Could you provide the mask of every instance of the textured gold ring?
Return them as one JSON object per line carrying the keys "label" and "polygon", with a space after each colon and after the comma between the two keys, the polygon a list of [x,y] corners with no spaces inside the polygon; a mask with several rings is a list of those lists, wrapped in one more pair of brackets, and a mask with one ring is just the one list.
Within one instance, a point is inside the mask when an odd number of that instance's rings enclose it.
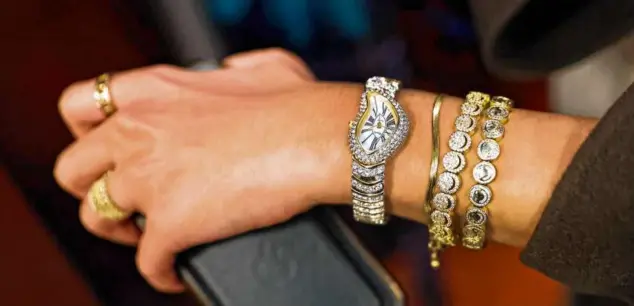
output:
{"label": "textured gold ring", "polygon": [[93,97],[98,107],[107,118],[112,115],[118,110],[112,98],[110,87],[110,74],[104,73],[97,77],[95,83],[95,88],[94,92]]}
{"label": "textured gold ring", "polygon": [[106,173],[92,185],[89,194],[91,207],[97,214],[103,218],[115,221],[123,220],[129,217],[131,213],[120,208],[111,197],[108,191],[107,179],[108,175]]}

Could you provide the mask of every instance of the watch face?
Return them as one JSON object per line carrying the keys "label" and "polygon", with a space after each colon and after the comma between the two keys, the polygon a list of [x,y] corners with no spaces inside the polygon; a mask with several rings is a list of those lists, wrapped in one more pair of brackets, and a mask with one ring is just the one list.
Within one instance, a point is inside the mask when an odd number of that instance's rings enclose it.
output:
{"label": "watch face", "polygon": [[377,150],[387,143],[394,134],[397,128],[398,122],[397,112],[392,104],[387,98],[376,92],[367,92],[366,99],[368,105],[357,127],[356,137],[361,146],[368,154]]}

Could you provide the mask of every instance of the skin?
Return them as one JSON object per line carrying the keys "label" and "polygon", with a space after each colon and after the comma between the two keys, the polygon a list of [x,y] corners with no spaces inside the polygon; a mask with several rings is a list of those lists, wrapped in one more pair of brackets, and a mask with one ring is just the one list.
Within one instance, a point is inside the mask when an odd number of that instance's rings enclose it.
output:
{"label": "skin", "polygon": [[[280,223],[318,204],[350,203],[351,158],[347,142],[348,123],[357,113],[362,84],[316,82],[304,63],[293,55],[277,48],[239,54],[226,60],[224,69],[211,72],[192,72],[169,66],[156,66],[118,73],[110,83],[119,112],[106,120],[91,99],[95,80],[80,81],[65,90],[60,100],[60,113],[77,140],[59,155],[54,175],[63,188],[81,200],[79,217],[87,230],[102,238],[129,245],[138,245],[137,264],[140,272],[156,290],[178,292],[184,289],[173,269],[174,255],[192,246],[233,236],[247,231]],[[576,151],[595,124],[595,120],[521,110],[512,111],[502,143],[502,155],[495,163],[499,175],[491,185],[495,197],[490,206],[489,239],[521,248],[528,241],[555,186]],[[409,139],[388,163],[386,189],[393,214],[424,223],[423,201],[427,186],[431,149],[430,132],[431,110],[435,94],[414,90],[404,90],[397,96],[412,122]],[[143,234],[128,220],[116,222],[101,218],[91,210],[86,195],[92,183],[108,170],[113,170],[108,177],[109,194],[121,209],[142,213],[148,220]],[[446,142],[453,129],[453,122],[459,111],[460,98],[447,97],[441,111],[441,156],[448,150]],[[477,158],[472,150],[467,156],[469,166],[461,176],[464,187],[474,184],[469,174]],[[459,191],[458,216],[466,211],[468,186]],[[474,144],[481,138],[475,135]]]}

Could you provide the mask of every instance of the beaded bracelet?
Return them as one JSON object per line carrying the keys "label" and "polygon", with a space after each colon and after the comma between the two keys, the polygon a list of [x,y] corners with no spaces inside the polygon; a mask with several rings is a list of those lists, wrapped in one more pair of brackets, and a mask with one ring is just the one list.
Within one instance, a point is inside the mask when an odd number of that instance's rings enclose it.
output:
{"label": "beaded bracelet", "polygon": [[438,177],[437,187],[438,192],[434,194],[432,201],[431,224],[429,228],[430,238],[429,245],[431,265],[434,268],[438,268],[440,264],[438,256],[438,252],[447,247],[455,246],[455,235],[452,227],[454,212],[457,203],[457,199],[455,195],[461,186],[461,181],[459,175],[466,167],[466,159],[464,154],[470,149],[472,141],[471,136],[476,130],[478,119],[488,105],[490,98],[488,95],[478,92],[470,92],[467,96],[465,101],[461,106],[461,114],[455,120],[455,130],[449,139],[449,147],[451,150],[443,156],[442,163],[445,171]]}
{"label": "beaded bracelet", "polygon": [[486,119],[482,125],[482,134],[483,138],[477,146],[477,154],[480,162],[473,168],[472,176],[477,183],[469,189],[469,197],[471,204],[465,214],[465,224],[462,231],[462,245],[467,248],[475,250],[479,250],[483,248],[486,240],[486,224],[489,215],[487,208],[492,199],[493,195],[491,189],[488,185],[494,180],[497,174],[497,168],[491,163],[500,156],[501,150],[499,142],[504,135],[505,129],[504,125],[508,120],[513,105],[513,101],[505,97],[496,96],[491,99],[491,103],[489,107],[486,111]]}

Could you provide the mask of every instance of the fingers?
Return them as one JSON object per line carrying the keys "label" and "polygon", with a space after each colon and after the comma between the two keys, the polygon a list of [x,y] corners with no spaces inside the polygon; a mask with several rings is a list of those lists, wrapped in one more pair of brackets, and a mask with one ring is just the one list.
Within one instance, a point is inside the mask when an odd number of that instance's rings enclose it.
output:
{"label": "fingers", "polygon": [[88,135],[76,141],[62,152],[58,157],[54,170],[54,176],[60,186],[65,190],[78,198],[82,198],[85,196],[93,182],[97,181],[100,177],[108,171],[115,168],[112,144],[109,143],[109,139],[104,131],[104,125]]}
{"label": "fingers", "polygon": [[[179,80],[191,85],[202,82],[206,87],[210,86],[208,80],[201,80],[200,73],[192,73],[174,66],[162,65],[157,65],[120,73],[112,74],[109,87],[112,100],[120,111],[125,111],[127,106],[136,102],[152,100],[169,95],[174,92],[174,87],[167,84],[179,85]],[[96,126],[106,119],[93,97],[95,86],[95,80],[91,79],[73,84],[64,90],[60,98],[58,106],[60,114],[71,132],[76,137],[82,137]],[[232,68],[245,69],[266,65],[273,66],[282,66],[294,72],[297,77],[307,81],[314,80],[313,74],[303,61],[295,55],[282,49],[273,48],[242,53],[230,57],[225,60],[225,66]],[[222,92],[226,81],[219,82],[217,89]],[[237,80],[245,78],[244,73],[234,76]],[[263,73],[270,76],[264,80],[272,81],[269,73]],[[231,79],[232,75],[221,76]],[[278,84],[281,80],[275,80]]]}
{"label": "fingers", "polygon": [[309,69],[300,58],[289,52],[278,49],[267,49],[236,54],[230,57],[225,60],[224,65],[227,68],[220,73],[214,74],[213,80],[207,80],[223,88],[231,88],[236,92],[233,94],[245,94],[249,95],[264,94],[290,88],[295,88],[302,83],[314,81],[314,77]]}
{"label": "fingers", "polygon": [[104,124],[71,145],[60,155],[55,166],[54,173],[56,180],[61,187],[78,198],[86,197],[92,185],[108,172],[107,181],[108,193],[122,210],[144,212],[146,208],[138,205],[137,200],[143,189],[140,185],[141,181],[134,178],[123,166],[118,168],[116,164],[113,152],[119,146],[111,139],[117,135],[113,130],[112,125]]}
{"label": "fingers", "polygon": [[[182,292],[184,288],[175,271],[175,259],[176,255],[180,250],[169,244],[170,239],[165,239],[166,235],[163,235],[161,229],[153,226],[149,222],[139,244],[137,255],[137,266],[139,271],[149,284],[160,291],[174,293]],[[152,220],[147,221],[152,223]]]}
{"label": "fingers", "polygon": [[[127,245],[137,245],[141,234],[135,223],[129,218],[122,220],[112,220],[102,215],[94,209],[95,205],[92,194],[88,194],[84,198],[80,206],[79,216],[82,223],[88,231],[99,237],[110,241]],[[142,212],[147,210],[139,206],[135,200],[136,190],[140,188],[135,185],[135,181],[131,182],[125,178],[125,171],[119,170],[109,171],[107,176],[98,178],[105,180],[105,196],[114,207],[113,209],[117,209],[130,213],[135,211]]]}
{"label": "fingers", "polygon": [[226,58],[223,63],[227,68],[253,68],[264,65],[282,65],[287,67],[306,80],[314,80],[315,78],[311,71],[302,59],[290,52],[283,49],[275,48],[268,49],[265,49],[239,53]]}
{"label": "fingers", "polygon": [[79,216],[82,224],[87,230],[96,236],[113,242],[132,246],[137,244],[141,234],[139,230],[130,219],[119,221],[115,221],[104,218],[100,216],[91,208],[90,197],[86,197],[80,206]]}
{"label": "fingers", "polygon": [[[110,75],[111,76],[109,88],[111,97],[114,103],[120,110],[126,108],[126,106],[140,100],[151,100],[161,95],[161,91],[170,90],[164,86],[160,76],[163,74],[172,74],[177,73],[182,70],[175,67],[163,65],[153,66]],[[64,90],[61,96],[58,104],[59,112],[72,134],[77,137],[83,136],[95,126],[105,120],[105,116],[98,106],[93,97],[95,86],[95,79],[91,79],[73,84]],[[139,90],[141,89],[152,89],[150,90]]]}

